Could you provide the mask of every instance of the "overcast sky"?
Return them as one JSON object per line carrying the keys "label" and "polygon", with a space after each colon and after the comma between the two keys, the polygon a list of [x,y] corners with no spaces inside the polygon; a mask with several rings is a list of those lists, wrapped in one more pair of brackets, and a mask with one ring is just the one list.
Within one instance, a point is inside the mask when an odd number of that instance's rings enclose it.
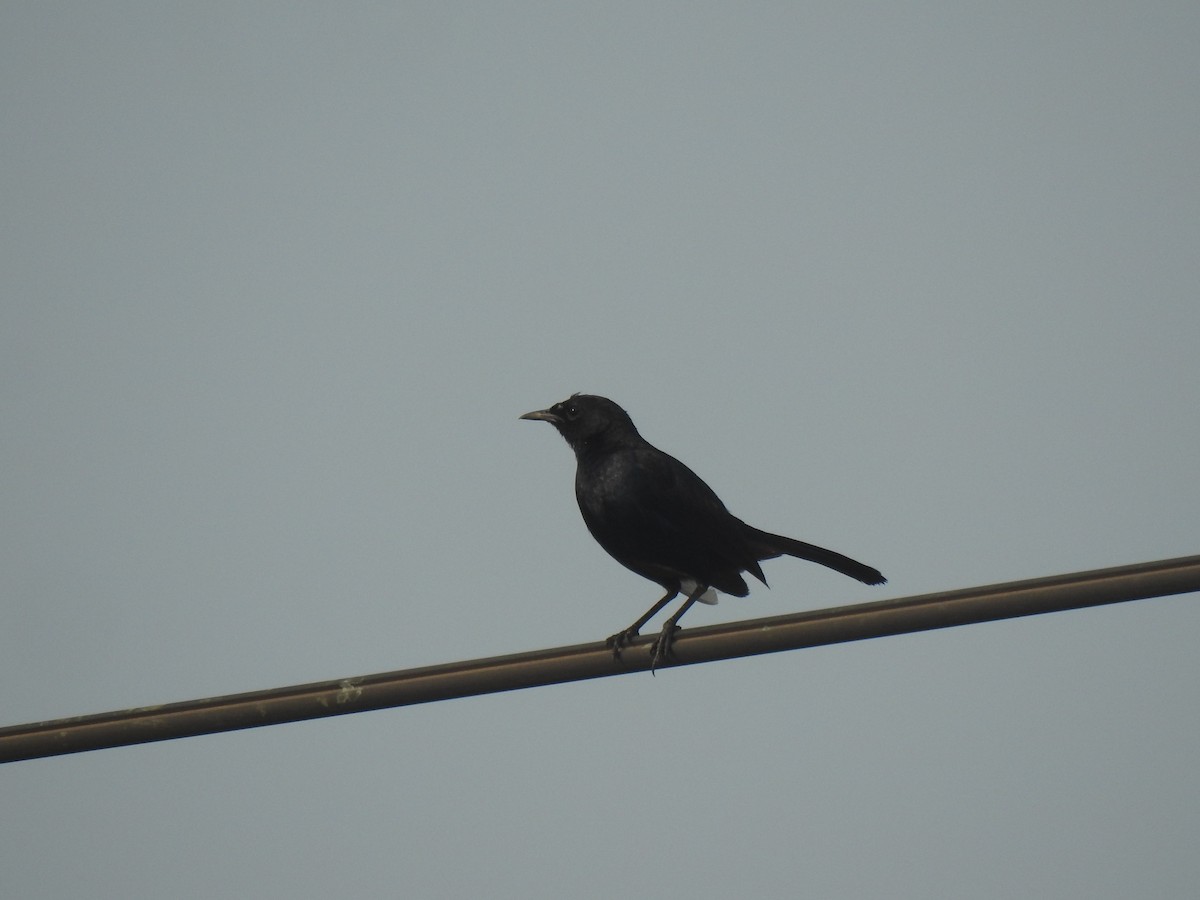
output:
{"label": "overcast sky", "polygon": [[[0,223],[0,600],[0,724],[13,724],[598,640],[631,623],[660,593],[612,561],[589,538],[573,501],[571,452],[550,427],[516,418],[582,390],[615,398],[652,442],[686,461],[748,522],[845,552],[883,570],[891,583],[874,589],[796,559],[765,564],[771,588],[691,611],[685,627],[1193,554],[1199,551],[1200,7],[1195,2],[839,3],[335,4],[8,3],[0,17]],[[1200,877],[1200,722],[1197,597],[1181,596],[1009,622],[0,766],[0,895],[13,898],[651,897],[1192,897]]]}

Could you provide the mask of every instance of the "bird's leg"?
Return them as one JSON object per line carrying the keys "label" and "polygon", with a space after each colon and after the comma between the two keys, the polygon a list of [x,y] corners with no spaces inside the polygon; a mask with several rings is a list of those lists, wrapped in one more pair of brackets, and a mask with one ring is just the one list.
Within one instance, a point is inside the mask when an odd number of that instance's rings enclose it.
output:
{"label": "bird's leg", "polygon": [[633,624],[628,628],[609,637],[606,641],[606,645],[612,649],[614,658],[620,659],[622,649],[630,644],[633,639],[638,636],[641,628],[656,614],[678,595],[678,590],[671,590]]}
{"label": "bird's leg", "polygon": [[672,647],[675,633],[678,629],[678,622],[687,611],[708,588],[708,584],[699,584],[692,591],[676,613],[666,621],[658,637],[650,646],[652,658],[651,667],[652,674],[659,664],[673,658]]}

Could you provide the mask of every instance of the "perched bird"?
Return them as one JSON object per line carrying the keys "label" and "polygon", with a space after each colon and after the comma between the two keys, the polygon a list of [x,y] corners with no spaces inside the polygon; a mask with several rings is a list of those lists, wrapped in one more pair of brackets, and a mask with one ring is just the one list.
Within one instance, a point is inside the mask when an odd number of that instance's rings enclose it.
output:
{"label": "perched bird", "polygon": [[671,645],[681,617],[696,602],[717,603],[715,589],[738,597],[749,594],[742,572],[748,572],[766,584],[759,562],[785,554],[821,564],[872,586],[887,581],[879,571],[833,551],[754,528],[731,514],[710,487],[685,465],[642,439],[628,414],[614,402],[601,396],[577,394],[546,409],[527,413],[519,418],[549,422],[559,431],[576,455],[575,493],[582,516],[593,537],[616,560],[634,572],[661,585],[667,593],[631,626],[609,637],[607,643],[618,657],[643,626],[682,591],[687,597],[677,612],[667,620],[652,647],[652,668],[671,656]]}

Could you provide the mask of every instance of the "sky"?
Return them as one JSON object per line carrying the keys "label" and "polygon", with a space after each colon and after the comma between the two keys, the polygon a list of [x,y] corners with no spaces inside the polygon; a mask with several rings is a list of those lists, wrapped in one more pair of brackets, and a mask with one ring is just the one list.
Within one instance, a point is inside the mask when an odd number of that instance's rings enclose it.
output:
{"label": "sky", "polygon": [[[890,582],[874,589],[797,559],[764,564],[771,587],[690,611],[685,627],[1190,555],[1199,550],[1200,329],[1200,6],[1190,2],[842,3],[7,4],[1,14],[0,266],[0,724],[9,725],[601,640],[636,619],[660,591],[610,560],[588,536],[573,501],[571,452],[549,426],[517,419],[577,391],[608,395],[628,410],[645,437],[693,467],[742,519],[876,565]],[[838,898],[1191,897],[1200,878],[1198,598],[1189,595],[225,734],[0,765],[0,895],[16,898],[180,898],[741,896]]]}

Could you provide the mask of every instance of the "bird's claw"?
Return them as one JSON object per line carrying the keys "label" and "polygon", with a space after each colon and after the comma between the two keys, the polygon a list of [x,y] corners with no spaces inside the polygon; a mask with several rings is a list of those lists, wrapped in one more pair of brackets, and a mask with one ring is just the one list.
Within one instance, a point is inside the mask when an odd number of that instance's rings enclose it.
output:
{"label": "bird's claw", "polygon": [[614,659],[620,660],[622,655],[622,650],[630,645],[634,638],[638,637],[638,631],[634,629],[626,629],[613,635],[606,639],[606,646],[612,649]]}
{"label": "bird's claw", "polygon": [[[673,646],[675,633],[680,630],[678,625],[669,622],[650,645],[651,663],[651,673],[660,665],[674,660]],[[633,640],[638,636],[639,632],[633,628],[616,633],[605,640],[606,646],[612,650],[614,659],[622,660],[622,651],[631,645]]]}
{"label": "bird's claw", "polygon": [[672,622],[668,622],[650,647],[651,657],[651,669],[652,675],[659,664],[674,660],[673,646],[675,632],[681,629]]}

